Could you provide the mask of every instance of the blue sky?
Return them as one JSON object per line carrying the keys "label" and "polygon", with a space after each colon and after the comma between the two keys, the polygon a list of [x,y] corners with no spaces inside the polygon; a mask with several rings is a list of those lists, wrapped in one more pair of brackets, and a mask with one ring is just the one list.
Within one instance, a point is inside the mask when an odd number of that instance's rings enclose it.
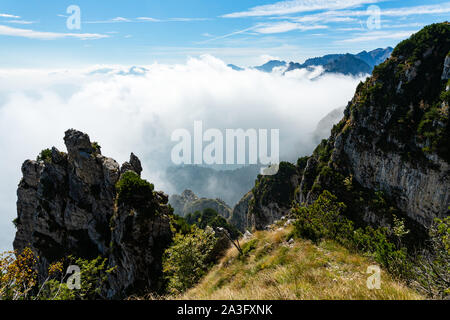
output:
{"label": "blue sky", "polygon": [[[184,62],[188,56],[211,54],[228,62],[246,66],[259,63],[269,56],[289,60],[302,61],[306,58],[330,53],[355,52],[394,45],[427,24],[449,20],[450,14],[450,2],[439,0],[417,1],[413,0],[312,0],[275,1],[176,0],[99,0],[95,1],[81,0],[62,1],[44,0],[2,0],[0,6],[0,67],[64,67],[97,64],[143,65],[158,62],[165,63]],[[77,5],[81,11],[81,30],[69,30],[66,25],[67,15],[66,10],[71,5]],[[368,27],[368,7],[374,5],[380,8],[381,18],[380,28]]]}

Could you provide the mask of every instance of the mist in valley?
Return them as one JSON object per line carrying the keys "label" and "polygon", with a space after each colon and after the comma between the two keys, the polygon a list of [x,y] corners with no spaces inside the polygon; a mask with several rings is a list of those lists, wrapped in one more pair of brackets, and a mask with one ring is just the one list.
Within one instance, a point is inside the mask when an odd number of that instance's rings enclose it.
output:
{"label": "mist in valley", "polygon": [[[284,75],[279,73],[266,73],[249,69],[237,71],[227,66],[225,62],[211,56],[190,58],[183,64],[172,65],[156,64],[135,68],[120,66],[94,66],[82,69],[0,69],[0,146],[3,151],[0,163],[0,251],[11,249],[15,231],[12,221],[16,216],[16,189],[21,177],[21,166],[25,159],[34,159],[42,149],[55,146],[62,151],[66,151],[63,141],[64,132],[71,127],[88,133],[92,141],[99,141],[104,155],[116,159],[120,164],[128,160],[132,151],[141,159],[144,168],[143,177],[154,183],[156,188],[170,194],[180,193],[186,188],[196,189],[200,197],[220,197],[232,207],[252,186],[259,170],[255,167],[217,172],[212,169],[194,169],[176,167],[171,160],[171,151],[175,143],[171,141],[171,135],[174,130],[182,128],[192,131],[195,120],[202,120],[205,128],[228,129],[280,129],[280,159],[290,161],[311,153],[316,144],[315,129],[320,120],[333,110],[346,104],[353,96],[356,86],[364,78],[331,74],[326,74],[318,78],[310,74],[315,71],[299,70]],[[214,169],[223,169],[215,165]]]}

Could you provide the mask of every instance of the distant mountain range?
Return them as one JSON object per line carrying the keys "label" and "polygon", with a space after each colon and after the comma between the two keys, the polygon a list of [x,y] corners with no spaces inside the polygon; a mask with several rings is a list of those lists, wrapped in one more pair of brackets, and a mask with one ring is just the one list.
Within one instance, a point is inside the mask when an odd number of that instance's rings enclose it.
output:
{"label": "distant mountain range", "polygon": [[[342,54],[333,54],[312,58],[307,60],[302,64],[294,62],[289,62],[277,60],[272,60],[260,66],[252,67],[252,68],[260,71],[269,73],[273,72],[275,68],[285,68],[284,73],[299,69],[307,69],[320,66],[324,68],[324,73],[338,73],[348,75],[370,74],[373,70],[375,66],[385,61],[391,55],[393,48],[389,47],[384,49],[380,48],[373,50],[369,52],[363,51],[355,55],[350,53]],[[233,65],[228,66],[238,71],[244,70],[243,68]]]}

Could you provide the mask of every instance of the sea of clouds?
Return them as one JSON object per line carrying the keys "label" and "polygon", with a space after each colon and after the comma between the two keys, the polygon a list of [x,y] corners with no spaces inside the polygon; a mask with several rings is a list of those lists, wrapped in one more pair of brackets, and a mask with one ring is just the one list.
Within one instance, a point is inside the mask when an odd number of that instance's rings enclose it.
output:
{"label": "sea of clouds", "polygon": [[174,188],[164,181],[164,169],[172,165],[170,158],[171,150],[175,143],[169,140],[174,129],[185,128],[192,132],[194,120],[202,120],[204,128],[233,129],[280,129],[280,159],[295,161],[298,157],[309,153],[315,148],[311,134],[320,119],[335,108],[346,105],[353,95],[357,85],[362,78],[328,74],[317,77],[320,71],[296,70],[285,75],[280,72],[265,73],[254,70],[234,71],[222,61],[212,56],[188,59],[186,63],[175,65],[155,64],[132,69],[121,66],[94,66],[83,69],[34,70],[6,69],[0,70],[0,147],[2,151],[0,158],[0,251],[11,249],[15,230],[11,221],[16,217],[16,189],[21,176],[21,165],[25,159],[34,159],[42,149],[53,146],[65,151],[63,139],[65,130],[72,128],[88,133],[92,140],[100,143],[104,155],[114,158],[121,163],[128,160],[131,151],[142,159],[144,170],[143,176],[155,184],[156,188],[171,194]]}

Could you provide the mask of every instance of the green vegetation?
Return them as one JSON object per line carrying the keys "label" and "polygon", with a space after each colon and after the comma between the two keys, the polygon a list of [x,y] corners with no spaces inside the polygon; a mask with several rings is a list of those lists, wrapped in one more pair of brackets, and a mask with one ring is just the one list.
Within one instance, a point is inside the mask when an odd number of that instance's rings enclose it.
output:
{"label": "green vegetation", "polygon": [[450,216],[443,219],[437,219],[430,229],[430,239],[428,245],[428,249],[419,254],[414,263],[413,271],[415,276],[416,285],[431,298],[446,299],[450,296]]}
{"label": "green vegetation", "polygon": [[[38,293],[35,298],[39,300],[94,300],[104,298],[104,292],[102,292],[103,285],[107,280],[108,275],[114,272],[115,268],[107,268],[107,259],[99,257],[95,259],[91,260],[82,259],[69,256],[66,261],[60,261],[55,263],[50,266],[48,272],[49,276],[40,288]],[[68,280],[68,275],[64,273],[64,267],[69,265],[77,265],[80,269],[80,289],[73,290],[69,289],[67,282]]]}
{"label": "green vegetation", "polygon": [[98,142],[93,142],[91,143],[92,147],[93,148],[95,153],[101,153],[101,147]]}
{"label": "green vegetation", "polygon": [[215,258],[213,254],[217,241],[214,231],[210,228],[203,230],[193,225],[191,233],[185,234],[178,233],[175,237],[173,243],[165,252],[163,262],[163,271],[168,283],[167,284],[168,292],[175,294],[181,293],[195,285],[207,272],[214,262]]}
{"label": "green vegetation", "polygon": [[229,233],[232,239],[238,238],[240,234],[239,230],[234,226],[228,223],[226,219],[221,216],[214,210],[210,208],[208,208],[201,212],[198,211],[192,214],[188,214],[185,218],[187,223],[191,225],[197,225],[199,228],[204,229],[208,226],[212,227],[213,229],[222,228],[226,229]]}
{"label": "green vegetation", "polygon": [[[0,255],[0,300],[90,300],[104,298],[102,290],[103,285],[107,278],[108,274],[114,272],[115,268],[108,268],[106,259],[99,257],[93,260],[88,260],[71,257],[54,263],[49,266],[47,279],[40,285],[37,280],[37,258],[30,248],[26,248],[21,253],[15,252],[7,252]],[[80,280],[81,288],[77,290],[70,290],[67,283],[69,275],[64,272],[69,265],[77,265],[80,269]]]}
{"label": "green vegetation", "polygon": [[185,235],[191,232],[192,228],[191,224],[188,223],[185,218],[174,214],[170,217],[171,221],[171,229],[174,235],[175,234],[180,233],[184,235]]}
{"label": "green vegetation", "polygon": [[117,201],[118,205],[125,205],[138,210],[148,213],[152,212],[151,208],[148,208],[149,203],[154,197],[153,190],[154,192],[154,185],[141,178],[139,175],[132,171],[128,171],[122,175],[120,180],[116,183],[117,197]]}
{"label": "green vegetation", "polygon": [[432,24],[423,28],[420,32],[413,34],[410,38],[399,43],[393,51],[392,56],[399,57],[401,56],[408,57],[407,62],[412,63],[422,58],[425,52],[431,48],[443,45],[450,45],[450,38],[447,36],[450,32],[450,25],[447,21],[443,23]]}
{"label": "green vegetation", "polygon": [[295,225],[296,234],[300,237],[309,239],[316,243],[323,239],[341,239],[341,237],[347,237],[352,230],[352,223],[342,215],[342,213],[346,206],[342,203],[337,203],[337,198],[327,191],[324,191],[312,205],[305,207],[297,207],[294,211],[297,218]]}
{"label": "green vegetation", "polygon": [[195,285],[207,272],[228,247],[228,241],[220,241],[215,231],[222,228],[227,231],[232,239],[238,239],[240,232],[235,227],[231,225],[213,209],[208,208],[201,212],[196,212],[193,214],[189,214],[184,218],[175,215],[172,218],[172,231],[176,234],[171,245],[165,252],[163,260],[163,270],[167,284],[167,292],[173,294],[177,294],[181,293]]}
{"label": "green vegetation", "polygon": [[52,150],[50,149],[45,149],[40,152],[41,153],[37,156],[36,161],[39,162],[41,161],[46,162],[51,162],[52,160]]}
{"label": "green vegetation", "polygon": [[382,227],[376,229],[369,227],[355,229],[351,221],[341,214],[346,207],[344,203],[338,202],[337,197],[325,190],[312,205],[305,207],[298,207],[293,210],[297,218],[295,223],[294,234],[298,237],[311,240],[317,244],[324,240],[333,240],[352,251],[369,256],[384,267],[392,275],[416,287],[429,296],[443,298],[450,295],[449,285],[450,269],[450,217],[443,220],[437,220],[430,230],[430,245],[420,254],[413,252],[409,252],[403,241],[405,236],[409,234],[403,220],[393,216],[393,223],[390,228]]}
{"label": "green vegetation", "polygon": [[253,237],[242,244],[242,248],[248,248],[245,259],[241,258],[236,248],[231,248],[218,264],[202,279],[200,283],[182,295],[174,297],[182,299],[233,300],[296,300],[300,299],[311,300],[354,300],[359,299],[368,300],[383,299],[390,300],[395,299],[402,300],[421,299],[425,298],[399,281],[394,279],[383,270],[381,275],[382,285],[380,290],[369,290],[366,283],[368,277],[367,268],[375,263],[372,259],[355,253],[331,240],[324,240],[317,244],[301,239],[292,240],[293,227],[273,231],[259,231],[254,233]]}

